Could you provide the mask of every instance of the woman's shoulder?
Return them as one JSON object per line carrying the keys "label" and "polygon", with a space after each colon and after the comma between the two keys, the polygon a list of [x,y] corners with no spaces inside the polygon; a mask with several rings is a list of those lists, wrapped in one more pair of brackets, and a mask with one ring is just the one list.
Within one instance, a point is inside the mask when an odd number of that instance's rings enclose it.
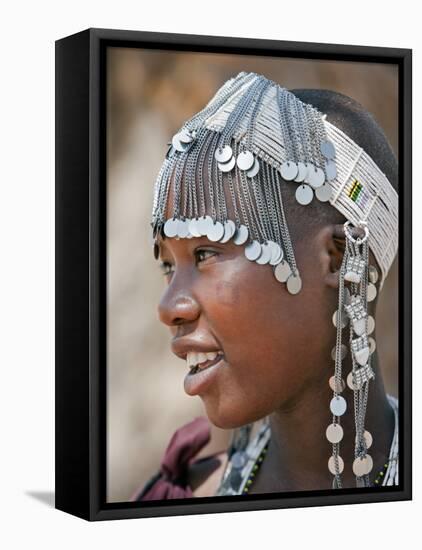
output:
{"label": "woman's shoulder", "polygon": [[157,500],[177,498],[184,498],[213,495],[217,489],[227,461],[226,452],[222,451],[199,457],[198,456],[211,439],[211,427],[208,418],[204,416],[199,416],[184,424],[173,433],[162,458],[158,472],[152,476],[144,486],[133,495],[132,500]]}

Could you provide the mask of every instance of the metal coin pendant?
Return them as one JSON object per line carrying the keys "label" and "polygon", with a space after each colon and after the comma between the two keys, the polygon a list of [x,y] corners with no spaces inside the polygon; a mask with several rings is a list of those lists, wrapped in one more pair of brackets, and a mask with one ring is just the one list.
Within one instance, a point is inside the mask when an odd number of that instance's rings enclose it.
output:
{"label": "metal coin pendant", "polygon": [[361,477],[370,473],[373,467],[373,461],[371,456],[367,454],[364,458],[358,457],[354,460],[352,467],[353,471],[356,476]]}
{"label": "metal coin pendant", "polygon": [[272,255],[272,248],[270,244],[269,243],[265,243],[261,245],[262,250],[261,255],[257,258],[256,263],[263,265],[269,263],[270,260]]}
{"label": "metal coin pendant", "polygon": [[201,217],[198,222],[198,228],[201,234],[201,236],[206,236],[208,233],[213,224],[213,222],[212,218],[208,215],[204,216],[206,217]]}
{"label": "metal coin pendant", "polygon": [[345,399],[341,396],[334,396],[330,402],[330,409],[334,416],[341,416],[346,412],[347,404]]}
{"label": "metal coin pendant", "polygon": [[222,238],[220,240],[221,243],[225,243],[229,241],[233,235],[235,231],[235,225],[233,221],[231,220],[227,220],[224,225],[224,234]]}
{"label": "metal coin pendant", "polygon": [[[348,318],[344,311],[340,313],[340,318],[341,328],[343,329],[347,326],[348,320]],[[336,310],[333,315],[332,320],[333,324],[337,329],[337,314],[338,310]]]}
{"label": "metal coin pendant", "polygon": [[179,222],[177,228],[177,236],[180,238],[184,238],[188,236],[189,230],[188,220],[179,220]]}
{"label": "metal coin pendant", "polygon": [[189,222],[189,231],[193,237],[200,237],[201,235],[198,224],[200,219],[194,218]]}
{"label": "metal coin pendant", "polygon": [[230,172],[234,167],[236,162],[234,157],[232,157],[228,162],[224,163],[217,163],[218,168],[223,172]]}
{"label": "metal coin pendant", "polygon": [[248,237],[249,233],[248,229],[245,225],[241,224],[236,230],[235,234],[233,238],[233,242],[238,245],[241,245],[245,243]]}
{"label": "metal coin pendant", "polygon": [[371,283],[376,284],[379,276],[376,267],[371,265],[370,267],[369,265],[369,279]]}
{"label": "metal coin pendant", "polygon": [[276,266],[278,264],[283,260],[284,256],[284,252],[282,248],[280,246],[280,251],[278,257],[274,259],[275,260],[270,262],[271,264]]}
{"label": "metal coin pendant", "polygon": [[336,443],[340,442],[343,438],[344,433],[343,429],[341,425],[337,423],[332,423],[327,427],[326,434],[327,440],[332,443]]}
{"label": "metal coin pendant", "polygon": [[272,254],[269,262],[271,265],[275,265],[280,262],[281,258],[281,254],[283,254],[283,252],[279,244],[274,242],[272,242]]}
{"label": "metal coin pendant", "polygon": [[252,241],[252,242],[248,244],[245,248],[245,254],[246,258],[252,261],[256,260],[261,254],[262,250],[261,246],[259,242],[255,240]]}
{"label": "metal coin pendant", "polygon": [[207,233],[207,238],[211,241],[215,242],[220,240],[223,237],[224,233],[224,227],[222,223],[217,221],[217,222],[213,224],[213,225]]}
{"label": "metal coin pendant", "polygon": [[336,382],[336,378],[335,376],[331,376],[329,380],[329,385],[332,390],[337,393],[341,393],[345,388],[345,383],[343,377],[340,381]]}
{"label": "metal coin pendant", "polygon": [[321,168],[317,167],[314,166],[314,168],[310,170],[308,177],[309,181],[309,184],[315,189],[319,188],[320,187],[324,184],[325,180],[325,176],[324,172]]}
{"label": "metal coin pendant", "polygon": [[370,335],[374,331],[375,327],[375,322],[374,318],[370,315],[368,316],[367,325],[367,334]]}
{"label": "metal coin pendant", "polygon": [[323,156],[328,159],[333,159],[335,155],[335,149],[333,143],[330,141],[326,140],[321,143],[321,145],[320,149]]}
{"label": "metal coin pendant", "polygon": [[370,354],[373,354],[376,349],[376,342],[374,338],[373,337],[369,337],[368,339]]}
{"label": "metal coin pendant", "polygon": [[353,379],[353,371],[350,371],[346,379],[348,387],[352,390],[353,390],[357,389],[354,384]]}
{"label": "metal coin pendant", "polygon": [[314,194],[312,189],[309,185],[301,184],[297,189],[295,195],[297,202],[302,205],[307,205],[311,202],[313,198],[313,194]]}
{"label": "metal coin pendant", "polygon": [[[328,468],[330,472],[334,475],[336,475],[335,463],[335,459],[334,456],[331,456],[328,462]],[[342,473],[344,469],[344,462],[341,456],[337,455],[337,460],[339,469],[339,473]]]}
{"label": "metal coin pendant", "polygon": [[283,260],[276,267],[274,271],[275,278],[279,281],[279,282],[284,283],[287,281],[291,274],[291,269],[287,261]]}
{"label": "metal coin pendant", "polygon": [[168,238],[175,237],[177,234],[178,224],[179,220],[176,218],[177,219],[170,218],[165,222],[164,227],[164,233]]}
{"label": "metal coin pendant", "polygon": [[242,469],[246,463],[247,461],[247,456],[245,452],[243,451],[236,451],[232,456],[230,459],[232,466],[237,469]]}
{"label": "metal coin pendant", "polygon": [[[341,344],[340,351],[340,356],[342,360],[346,357],[347,353],[347,347],[345,344]],[[331,354],[333,361],[335,361],[336,357],[336,347],[335,345],[332,349]]]}
{"label": "metal coin pendant", "polygon": [[260,169],[260,164],[258,158],[255,158],[254,164],[253,165],[251,169],[247,171],[247,176],[251,178],[256,176],[258,173]]}
{"label": "metal coin pendant", "polygon": [[179,135],[177,134],[173,136],[172,140],[172,144],[175,149],[180,152],[182,152],[186,150],[188,146],[187,144],[182,144],[179,139]]}
{"label": "metal coin pendant", "polygon": [[217,162],[224,163],[228,162],[232,156],[233,154],[232,148],[228,145],[226,145],[220,150],[218,147],[215,153],[215,158]]}
{"label": "metal coin pendant", "polygon": [[[363,435],[364,441],[365,439],[366,448],[368,449],[372,446],[373,440],[372,436],[370,432],[366,430],[364,430]],[[356,436],[355,441],[357,444],[358,440],[358,436]]]}
{"label": "metal coin pendant", "polygon": [[184,129],[177,134],[180,142],[183,144],[184,143],[186,144],[192,142],[193,140],[193,138],[189,131],[190,130]]}
{"label": "metal coin pendant", "polygon": [[290,294],[294,295],[300,292],[300,291],[302,287],[302,282],[301,278],[299,274],[295,275],[291,274],[287,280],[286,285],[288,290]]}
{"label": "metal coin pendant", "polygon": [[252,152],[248,151],[243,151],[239,153],[236,163],[239,168],[239,169],[244,170],[243,171],[251,169],[254,164],[254,160],[255,160],[253,155]]}
{"label": "metal coin pendant", "polygon": [[296,177],[295,177],[293,181],[298,183],[303,182],[307,174],[308,170],[308,169],[305,163],[302,162],[298,162],[297,165],[298,169],[298,173]]}
{"label": "metal coin pendant", "polygon": [[369,283],[367,289],[367,300],[368,302],[372,302],[376,297],[377,295],[377,291],[376,287],[373,283]]}
{"label": "metal coin pendant", "polygon": [[328,202],[330,199],[332,195],[332,190],[330,184],[326,182],[321,186],[315,190],[315,195],[320,202]]}
{"label": "metal coin pendant", "polygon": [[280,169],[280,173],[283,179],[287,181],[291,181],[292,180],[297,176],[298,172],[298,167],[296,163],[292,161],[286,161],[281,165]]}
{"label": "metal coin pendant", "polygon": [[332,160],[326,160],[325,163],[325,172],[327,180],[331,181],[332,180],[336,178],[337,174],[337,170],[335,162]]}

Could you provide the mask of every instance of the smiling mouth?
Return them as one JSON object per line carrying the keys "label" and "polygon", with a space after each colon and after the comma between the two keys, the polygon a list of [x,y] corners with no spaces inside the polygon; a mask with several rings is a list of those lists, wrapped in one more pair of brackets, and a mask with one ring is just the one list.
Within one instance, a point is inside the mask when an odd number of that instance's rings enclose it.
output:
{"label": "smiling mouth", "polygon": [[216,364],[222,359],[223,359],[225,355],[219,354],[212,360],[207,360],[207,361],[200,364],[202,366],[196,365],[190,368],[188,375],[193,375],[199,372],[203,371],[212,366]]}

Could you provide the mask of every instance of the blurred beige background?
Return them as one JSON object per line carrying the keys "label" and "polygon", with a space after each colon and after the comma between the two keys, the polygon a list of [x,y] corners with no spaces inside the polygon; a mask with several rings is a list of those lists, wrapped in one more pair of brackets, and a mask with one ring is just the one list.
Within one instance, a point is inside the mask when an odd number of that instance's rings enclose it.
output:
{"label": "blurred beige background", "polygon": [[[205,414],[200,397],[188,397],[183,391],[183,380],[186,370],[186,364],[172,354],[169,347],[170,333],[158,320],[156,308],[164,285],[164,279],[152,254],[149,223],[152,207],[154,182],[167,150],[167,142],[184,121],[204,106],[225,80],[243,70],[261,73],[287,88],[304,87],[331,89],[351,96],[372,113],[383,128],[397,154],[398,128],[398,80],[397,67],[390,65],[337,62],[219,54],[188,53],[126,48],[108,48],[107,112],[108,162],[107,200],[108,205],[107,267],[108,271],[107,386],[107,501],[127,501],[135,490],[158,470],[160,460],[171,436],[176,429],[196,416]],[[393,265],[379,301],[377,316],[377,342],[387,391],[397,396],[397,323],[398,317],[397,294],[397,265]],[[231,433],[212,427],[212,441],[203,454],[225,448]]]}

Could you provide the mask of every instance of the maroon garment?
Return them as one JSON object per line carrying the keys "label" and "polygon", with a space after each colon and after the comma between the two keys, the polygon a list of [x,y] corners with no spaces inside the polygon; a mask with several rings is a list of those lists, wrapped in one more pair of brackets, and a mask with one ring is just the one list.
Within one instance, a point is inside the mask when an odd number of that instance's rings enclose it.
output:
{"label": "maroon garment", "polygon": [[191,498],[194,496],[186,478],[189,465],[197,461],[193,458],[210,440],[211,433],[209,419],[204,416],[199,416],[177,429],[172,436],[162,459],[159,471],[145,484],[141,490],[136,492],[131,500],[137,501],[170,499],[179,498]]}

